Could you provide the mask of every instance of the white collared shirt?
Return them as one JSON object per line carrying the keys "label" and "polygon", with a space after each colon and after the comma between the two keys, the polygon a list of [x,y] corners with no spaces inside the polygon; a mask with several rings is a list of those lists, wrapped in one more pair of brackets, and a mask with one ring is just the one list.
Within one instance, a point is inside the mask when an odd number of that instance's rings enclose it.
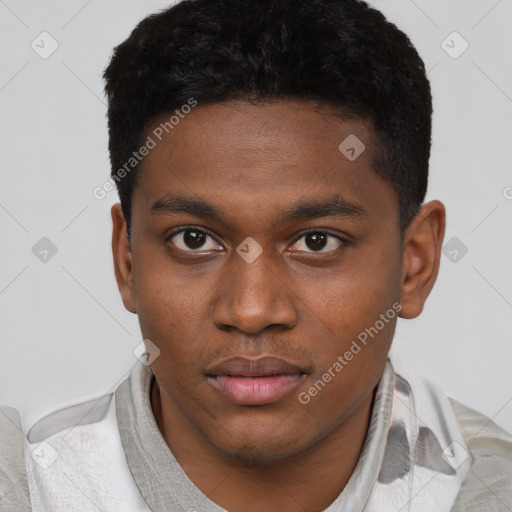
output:
{"label": "white collared shirt", "polygon": [[[350,511],[355,512],[468,512],[472,511],[503,512],[512,510],[512,437],[484,416],[448,398],[428,381],[415,381],[413,385],[393,369],[389,359],[378,385],[368,432],[359,461],[348,483],[338,497],[324,512]],[[55,412],[36,423],[30,431],[25,446],[25,455],[33,512],[101,511],[106,512],[146,512],[151,511],[226,512],[199,490],[184,472],[163,439],[152,412],[150,400],[151,368],[137,361],[128,378],[121,383],[114,393]]]}

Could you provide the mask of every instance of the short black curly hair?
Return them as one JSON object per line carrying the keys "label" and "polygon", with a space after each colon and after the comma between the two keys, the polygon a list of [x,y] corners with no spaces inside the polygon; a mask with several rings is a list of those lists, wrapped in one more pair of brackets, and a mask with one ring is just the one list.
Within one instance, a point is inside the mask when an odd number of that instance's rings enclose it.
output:
{"label": "short black curly hair", "polygon": [[[193,98],[201,105],[240,99],[262,101],[279,99],[310,101],[332,107],[333,113],[372,121],[379,144],[372,163],[376,173],[393,184],[398,194],[401,235],[418,212],[426,194],[431,141],[432,98],[424,64],[408,37],[378,11],[360,0],[184,0],[171,7],[143,19],[124,42],[115,48],[110,62],[103,74],[108,101],[109,151],[113,178],[146,138],[148,128],[156,117],[179,108]],[[138,165],[121,180],[117,174],[116,183],[130,236],[131,230],[131,201],[137,175]]]}

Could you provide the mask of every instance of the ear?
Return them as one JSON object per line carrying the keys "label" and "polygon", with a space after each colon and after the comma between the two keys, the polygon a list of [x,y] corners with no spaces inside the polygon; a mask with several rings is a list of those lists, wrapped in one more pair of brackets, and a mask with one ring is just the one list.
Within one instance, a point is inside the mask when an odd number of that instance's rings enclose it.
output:
{"label": "ear", "polygon": [[415,318],[421,314],[426,300],[437,278],[440,262],[442,244],[445,232],[446,214],[444,205],[439,201],[435,200],[425,204],[414,219],[404,235],[400,302],[402,306],[399,316],[403,318]]}
{"label": "ear", "polygon": [[132,276],[132,261],[131,246],[128,238],[126,222],[122,211],[121,204],[117,203],[112,206],[111,213],[113,223],[112,242],[112,249],[114,264],[115,276],[117,283],[125,308],[132,313],[136,313],[135,303],[133,295]]}

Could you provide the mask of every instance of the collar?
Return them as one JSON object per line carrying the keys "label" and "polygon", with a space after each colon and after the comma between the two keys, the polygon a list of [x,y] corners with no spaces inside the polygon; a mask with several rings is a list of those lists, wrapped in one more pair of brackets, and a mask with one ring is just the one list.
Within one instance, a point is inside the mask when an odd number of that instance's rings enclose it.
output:
{"label": "collar", "polygon": [[[428,382],[417,382],[413,390],[408,380],[396,374],[389,358],[378,385],[367,435],[358,463],[348,483],[338,497],[324,512],[351,510],[355,512],[396,510],[422,512],[448,512],[458,493],[462,482],[469,468],[471,459],[447,398]],[[150,399],[151,380],[154,376],[150,366],[137,361],[129,377],[115,391],[116,414],[121,440],[132,476],[142,496],[152,511],[185,510],[195,509],[207,512],[226,512],[200,491],[184,472],[165,442],[153,416]]]}

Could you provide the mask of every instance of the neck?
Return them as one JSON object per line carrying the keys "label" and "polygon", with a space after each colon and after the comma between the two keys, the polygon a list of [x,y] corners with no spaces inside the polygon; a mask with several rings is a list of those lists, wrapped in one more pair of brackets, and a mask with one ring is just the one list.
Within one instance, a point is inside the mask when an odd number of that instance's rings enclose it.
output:
{"label": "neck", "polygon": [[375,393],[375,388],[346,419],[318,443],[293,456],[277,461],[249,462],[228,457],[220,453],[181,415],[173,408],[169,400],[162,394],[157,382],[153,379],[150,396],[154,415],[158,426],[169,448],[187,476],[203,494],[221,507],[232,512],[280,511],[299,512],[306,510],[323,511],[337,498],[348,482],[358,462],[368,430]]}

